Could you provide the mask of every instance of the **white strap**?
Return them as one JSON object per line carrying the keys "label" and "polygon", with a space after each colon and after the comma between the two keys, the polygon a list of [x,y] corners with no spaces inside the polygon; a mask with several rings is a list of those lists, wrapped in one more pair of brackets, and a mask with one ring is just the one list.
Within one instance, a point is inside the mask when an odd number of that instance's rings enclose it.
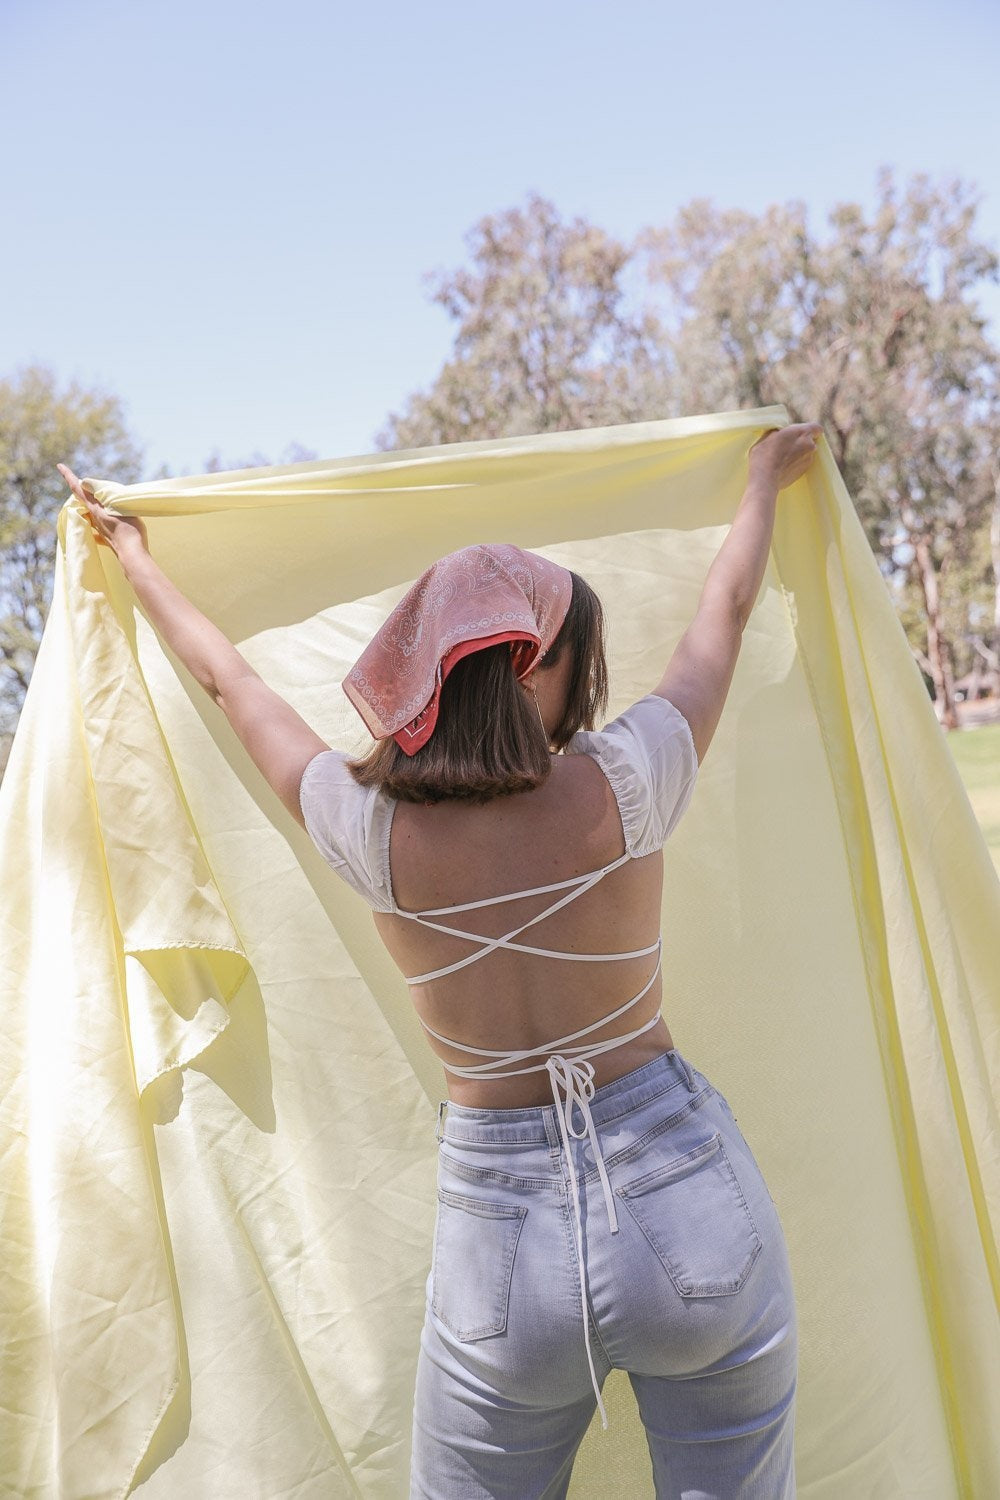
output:
{"label": "white strap", "polygon": [[[406,976],[406,983],[419,984],[458,970],[478,961],[489,953],[500,947],[517,949],[522,946],[511,942],[512,938],[556,912],[596,885],[606,872],[606,868],[574,879],[577,888],[525,922],[497,938],[487,938],[482,934],[468,933],[426,920],[424,913],[408,913],[404,914],[427,926],[454,936],[481,943],[482,947],[476,952],[456,962],[417,976]],[[555,950],[532,949],[524,945],[524,951],[534,951],[545,955],[592,961],[639,956],[653,951],[654,945],[635,952],[607,955],[590,955],[562,954]],[[569,882],[561,882],[561,889]]]}
{"label": "white strap", "polygon": [[[583,1053],[588,1057],[598,1055],[635,1038],[654,1026],[661,1018],[659,1012],[638,1028],[625,1034],[585,1047],[563,1048],[564,1053],[580,1053],[581,1057],[576,1060],[584,1060]],[[440,1060],[443,1067],[459,1076],[480,1077],[485,1076],[487,1069],[498,1067],[502,1064],[453,1065]],[[547,1063],[502,1073],[494,1073],[492,1077],[509,1077],[531,1072],[546,1070]]]}
{"label": "white strap", "polygon": [[[609,1426],[597,1379],[590,1346],[582,1228],[576,1170],[569,1143],[569,1135],[580,1140],[585,1132],[589,1134],[603,1189],[612,1233],[618,1233],[618,1222],[608,1176],[589,1105],[594,1093],[594,1069],[591,1063],[582,1061],[568,1062],[564,1056],[554,1055],[547,1060],[546,1067],[549,1072],[556,1111],[565,1148],[577,1228],[577,1248],[585,1346],[594,1390],[604,1430]],[[573,1131],[571,1115],[574,1099],[579,1105],[584,1118],[584,1132]],[[556,1082],[561,1082],[565,1090],[565,1120]]]}
{"label": "white strap", "polygon": [[[426,982],[466,966],[480,959],[488,952],[499,948],[545,956],[564,961],[601,962],[620,960],[649,955],[656,950],[659,940],[639,950],[601,954],[579,954],[524,945],[511,941],[511,934],[490,941],[489,947],[485,947],[464,959],[418,976],[408,977],[407,982],[411,984]],[[481,935],[460,933],[452,929],[440,929],[468,939],[477,938]]]}
{"label": "white strap", "polygon": [[[594,1044],[562,1049],[567,1053],[582,1054],[578,1060],[608,1051],[642,1034],[662,1019],[659,1012],[640,1027],[628,1033]],[[438,1059],[447,1070],[464,1077],[484,1077],[488,1070],[500,1067],[502,1062],[466,1065],[453,1065]],[[545,1070],[547,1063],[519,1069],[514,1069],[504,1073],[493,1073],[492,1077],[510,1077],[526,1073]],[[541,1050],[536,1048],[534,1052]]]}
{"label": "white strap", "polygon": [[[643,989],[613,1012],[582,1028],[561,1038],[532,1048],[503,1051],[475,1047],[457,1042],[438,1033],[420,1018],[421,1023],[430,1034],[458,1050],[499,1059],[495,1062],[465,1065],[454,1065],[441,1060],[444,1067],[458,1076],[469,1077],[485,1076],[490,1073],[500,1078],[546,1069],[547,1063],[513,1070],[509,1073],[498,1073],[494,1071],[508,1062],[516,1062],[543,1052],[547,1053],[612,1021],[638,1002],[650,989],[660,970],[660,956],[657,963]],[[622,1044],[647,1030],[661,1018],[658,1013],[636,1031],[595,1043],[585,1043],[566,1049],[570,1052],[593,1056]]]}
{"label": "white strap", "polygon": [[627,849],[618,859],[603,867],[563,881],[471,902],[437,908],[426,909],[421,912],[409,912],[397,907],[394,911],[396,915],[418,919],[423,917],[475,909],[536,894],[540,894],[562,889],[575,884],[589,880],[595,876],[599,878],[626,862],[631,857]]}

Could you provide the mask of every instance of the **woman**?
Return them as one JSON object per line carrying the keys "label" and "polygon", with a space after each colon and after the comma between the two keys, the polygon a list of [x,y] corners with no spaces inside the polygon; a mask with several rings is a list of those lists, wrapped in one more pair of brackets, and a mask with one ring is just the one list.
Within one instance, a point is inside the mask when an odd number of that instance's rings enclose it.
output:
{"label": "woman", "polygon": [[656,687],[602,730],[593,729],[608,697],[601,603],[580,577],[518,547],[493,544],[462,549],[428,568],[386,621],[343,683],[377,743],[358,761],[326,746],[151,562],[141,521],[109,515],[61,465],[101,540],[112,546],[153,622],[222,708],[272,786],[333,866],[370,904],[382,940],[412,988],[413,1002],[450,1079],[439,1113],[438,1203],[413,1412],[411,1499],[565,1497],[574,1458],[591,1419],[609,1368],[627,1369],[646,1431],[657,1496],[793,1497],[797,1324],[787,1251],[774,1202],[725,1098],[677,1050],[660,1010],[662,847],[687,806],[720,716],[768,556],[777,495],[809,468],[820,426],[805,422],[767,433],[750,451],[748,484],[728,536],[709,570],[696,613]]}

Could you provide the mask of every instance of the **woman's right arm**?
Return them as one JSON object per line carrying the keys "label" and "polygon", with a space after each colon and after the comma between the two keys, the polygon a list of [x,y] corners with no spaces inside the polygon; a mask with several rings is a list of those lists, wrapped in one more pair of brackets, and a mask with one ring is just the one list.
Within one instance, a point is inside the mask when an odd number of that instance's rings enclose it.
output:
{"label": "woman's right arm", "polygon": [[822,428],[819,423],[799,423],[766,433],[750,450],[748,482],[728,534],[706,576],[695,617],[676,646],[663,677],[652,692],[671,701],[688,721],[700,765],[710,744],[722,714],[742,642],[742,636],[762,582],[773,533],[777,494],[803,475],[811,463]]}

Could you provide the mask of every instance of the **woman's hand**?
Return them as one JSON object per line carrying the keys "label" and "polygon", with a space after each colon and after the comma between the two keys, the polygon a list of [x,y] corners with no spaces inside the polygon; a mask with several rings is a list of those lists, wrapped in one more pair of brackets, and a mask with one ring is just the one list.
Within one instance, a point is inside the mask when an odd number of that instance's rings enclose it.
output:
{"label": "woman's hand", "polygon": [[768,432],[754,443],[749,451],[749,467],[751,480],[759,477],[774,485],[779,491],[789,486],[806,472],[816,451],[816,445],[823,429],[820,423],[791,424]]}
{"label": "woman's hand", "polygon": [[148,552],[148,540],[145,524],[140,518],[116,516],[109,512],[85,490],[82,483],[68,467],[57,463],[57,468],[74,493],[86,506],[98,545],[102,542],[111,547],[119,558],[136,549]]}

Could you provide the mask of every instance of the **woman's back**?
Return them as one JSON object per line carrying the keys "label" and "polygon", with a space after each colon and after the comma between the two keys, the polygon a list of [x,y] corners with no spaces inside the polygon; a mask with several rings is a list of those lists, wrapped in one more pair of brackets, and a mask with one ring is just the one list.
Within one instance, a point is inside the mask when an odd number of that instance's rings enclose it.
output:
{"label": "woman's back", "polygon": [[[419,1016],[430,1031],[469,1047],[503,1052],[542,1048],[609,1016],[643,990],[634,1008],[585,1034],[587,1046],[634,1031],[658,1016],[661,994],[657,957],[663,869],[662,844],[690,801],[698,764],[689,726],[667,699],[649,694],[603,730],[576,734],[562,755],[552,757],[550,776],[537,788],[479,804],[448,800],[427,807],[354,787],[343,776],[342,758],[334,751],[318,757],[303,780],[303,808],[318,846],[365,879],[356,888],[370,887],[378,932],[404,976],[421,976],[474,955],[483,944],[429,927],[426,922],[491,938],[508,934],[568,897],[560,908],[515,936],[513,942],[572,955],[639,954],[635,957],[587,962],[498,947],[452,971],[410,987]],[[551,1085],[539,1053],[521,1063],[539,1065],[537,1072],[468,1078],[448,1073],[449,1096],[457,1103],[499,1109],[550,1101]],[[593,1058],[595,1085],[609,1082],[674,1045],[662,1017],[639,1036]],[[572,880],[615,864],[589,890],[574,886],[414,920],[412,915]],[[442,1062],[468,1067],[471,1053],[428,1037]]]}
{"label": "woman's back", "polygon": [[[624,853],[623,829],[613,791],[594,759],[583,755],[553,758],[552,774],[541,787],[480,806],[398,804],[393,818],[390,859],[395,900],[404,910],[420,911],[560,882],[612,863]],[[655,964],[655,955],[602,963],[562,961],[499,948],[477,962],[411,989],[417,1012],[432,1030],[480,1048],[510,1051],[541,1046],[608,1015],[643,987]],[[529,928],[517,941],[572,953],[611,953],[641,949],[657,942],[664,856],[656,852],[624,863],[559,910]],[[477,945],[390,913],[374,917],[384,943],[404,974],[413,975],[444,966],[475,951]],[[549,1076],[543,1071],[504,1078],[447,1078],[450,1098],[466,1105],[498,1108],[550,1103]],[[507,933],[557,901],[562,893],[550,891],[434,919],[491,938]],[[598,1087],[674,1045],[665,1022],[592,1061]],[[634,1029],[660,1009],[661,988],[659,974],[636,1010],[587,1034],[588,1043]],[[444,1062],[469,1063],[467,1054],[432,1038],[431,1045]]]}

